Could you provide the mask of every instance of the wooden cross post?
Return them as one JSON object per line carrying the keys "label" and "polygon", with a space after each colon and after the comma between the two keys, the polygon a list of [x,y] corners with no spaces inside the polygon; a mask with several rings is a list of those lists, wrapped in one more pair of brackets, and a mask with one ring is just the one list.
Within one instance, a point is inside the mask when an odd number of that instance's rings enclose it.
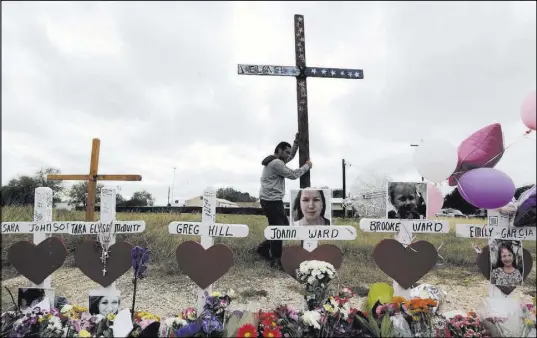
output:
{"label": "wooden cross post", "polygon": [[[442,234],[449,233],[450,229],[449,222],[445,221],[427,220],[415,220],[393,219],[378,219],[364,218],[360,220],[360,229],[365,232],[390,233],[395,233],[395,239],[401,243],[405,248],[413,242],[413,233]],[[398,284],[397,282],[393,281],[394,295],[405,297],[406,299],[410,299],[410,293],[411,289],[405,289]]]}
{"label": "wooden cross post", "polygon": [[[251,65],[243,64],[238,64],[238,75],[292,76],[296,78],[298,123],[299,139],[299,163],[301,167],[310,157],[309,150],[308,102],[306,77],[336,78],[347,79],[364,79],[363,70],[359,69],[349,69],[318,67],[306,67],[306,60],[305,37],[304,15],[294,14],[294,21],[295,43],[295,56],[296,66]],[[300,177],[300,188],[310,187],[310,173],[309,171]]]}
{"label": "wooden cross post", "polygon": [[[456,236],[461,238],[482,239],[501,239],[510,240],[531,241],[535,244],[537,229],[534,227],[514,227],[508,222],[501,221],[495,216],[489,217],[486,225],[474,224],[456,224]],[[494,298],[507,298],[508,296],[495,286],[491,284],[489,288],[489,297]],[[489,215],[494,210],[488,210]]]}
{"label": "wooden cross post", "polygon": [[[213,237],[224,237],[243,238],[248,236],[249,232],[248,226],[243,224],[224,224],[216,223],[216,189],[209,187],[203,191],[202,222],[171,222],[168,227],[169,233],[174,235],[201,236],[201,244],[206,250],[214,244]],[[208,294],[212,294],[212,285],[204,289],[200,289],[198,293],[197,304],[198,302],[198,313],[202,313],[205,302],[205,290]]]}
{"label": "wooden cross post", "polygon": [[86,215],[85,219],[88,223],[94,221],[94,217],[96,193],[97,181],[141,181],[142,177],[139,175],[99,175],[98,172],[99,155],[100,147],[100,141],[97,137],[92,140],[92,146],[89,175],[74,175],[52,174],[47,175],[47,180],[77,180],[88,181],[88,194],[86,206]]}

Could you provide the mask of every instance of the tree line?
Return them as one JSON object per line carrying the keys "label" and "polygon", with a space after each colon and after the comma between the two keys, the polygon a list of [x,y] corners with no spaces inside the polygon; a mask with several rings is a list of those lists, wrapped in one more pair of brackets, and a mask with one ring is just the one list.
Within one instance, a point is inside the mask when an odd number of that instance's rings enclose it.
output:
{"label": "tree line", "polygon": [[[66,189],[62,181],[51,181],[47,180],[47,175],[52,174],[61,174],[60,170],[56,168],[42,168],[32,175],[24,175],[11,179],[7,185],[1,187],[1,206],[10,205],[34,205],[34,199],[35,189],[39,187],[49,187],[53,192],[53,203],[56,204],[60,202],[65,201],[72,205],[86,207],[88,195],[88,181],[81,181],[74,184],[70,189]],[[135,192],[128,200],[118,192],[116,196],[116,206],[154,206],[154,200],[153,196],[145,190]],[[97,183],[96,204],[100,203],[100,195],[103,184]]]}
{"label": "tree line", "polygon": [[[71,188],[66,190],[62,181],[49,181],[45,178],[50,174],[61,174],[60,170],[56,168],[42,168],[33,175],[24,175],[10,180],[7,185],[1,187],[1,206],[10,205],[34,205],[34,199],[35,189],[39,187],[48,187],[52,189],[54,198],[53,201],[55,204],[62,201],[66,201],[70,204],[78,206],[86,206],[87,202],[88,181],[81,181],[73,184]],[[475,207],[464,200],[456,187],[454,190],[445,196],[443,208],[447,208],[456,209],[467,215],[475,214],[479,212],[479,208]],[[154,200],[153,195],[145,190],[135,192],[128,200],[118,192],[116,196],[116,206],[122,206],[132,207],[139,206],[154,206]],[[217,189],[217,198],[223,199],[233,202],[254,202],[258,199],[246,192],[242,192],[231,187]],[[515,193],[515,198],[518,199],[522,193],[534,185],[525,185],[518,188]],[[332,198],[343,198],[343,193],[342,189],[332,189]],[[96,203],[100,203],[100,193],[103,185],[99,183],[97,185]]]}

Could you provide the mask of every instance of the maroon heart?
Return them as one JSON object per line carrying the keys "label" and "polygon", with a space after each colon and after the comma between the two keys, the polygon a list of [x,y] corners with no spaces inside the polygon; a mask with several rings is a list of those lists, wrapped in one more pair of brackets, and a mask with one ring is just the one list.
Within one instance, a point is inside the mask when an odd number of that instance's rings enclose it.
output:
{"label": "maroon heart", "polygon": [[193,241],[187,241],[180,244],[176,250],[176,259],[182,271],[195,283],[201,288],[205,289],[227,273],[233,265],[233,253],[228,247],[222,244],[215,245],[205,250],[200,243]]}
{"label": "maroon heart", "polygon": [[7,255],[8,260],[16,270],[35,284],[40,284],[50,275],[55,271],[62,266],[67,256],[67,251],[65,246],[59,238],[55,237],[48,237],[40,243],[36,245],[28,241],[19,241],[10,246]]}
{"label": "maroon heart", "polygon": [[434,245],[426,241],[421,240],[413,243],[405,248],[401,243],[394,239],[384,239],[377,244],[373,250],[373,259],[378,267],[405,289],[411,288],[413,284],[418,281],[434,267],[437,263],[438,253]]}
{"label": "maroon heart", "polygon": [[[105,288],[110,285],[125,273],[131,268],[131,252],[133,245],[127,242],[118,242],[109,247],[109,256],[104,265],[101,261],[102,246],[99,242],[92,240],[83,241],[76,249],[75,254],[75,264],[85,275]],[[104,267],[107,270],[103,277]]]}
{"label": "maroon heart", "polygon": [[299,246],[292,246],[288,248],[283,252],[281,260],[282,267],[284,271],[297,280],[296,271],[302,262],[312,260],[324,261],[333,265],[335,269],[339,269],[341,266],[343,258],[343,254],[340,248],[331,244],[325,244],[319,246],[310,252]]}
{"label": "maroon heart", "polygon": [[[485,277],[486,279],[490,280],[490,267],[491,269],[490,260],[490,250],[487,244],[476,257],[476,262],[480,271]],[[523,262],[524,266],[523,281],[529,275],[532,269],[533,265],[533,260],[531,254],[527,249],[523,249]],[[506,295],[511,294],[517,287],[500,286],[496,285],[496,287],[500,290]]]}

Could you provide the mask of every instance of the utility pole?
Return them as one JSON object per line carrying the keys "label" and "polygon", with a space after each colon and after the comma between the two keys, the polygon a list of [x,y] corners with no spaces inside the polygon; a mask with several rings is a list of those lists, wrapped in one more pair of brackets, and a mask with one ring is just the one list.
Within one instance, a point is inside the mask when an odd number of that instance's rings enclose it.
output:
{"label": "utility pole", "polygon": [[170,194],[171,188],[169,185],[168,190],[168,200],[167,198],[168,203],[167,203],[169,207],[170,203]]}
{"label": "utility pole", "polygon": [[173,174],[172,189],[171,193],[172,201],[174,201],[174,191],[175,179],[175,175],[176,167],[173,167]]}
{"label": "utility pole", "polygon": [[347,198],[346,197],[346,163],[345,159],[342,159],[342,187],[343,199]]}
{"label": "utility pole", "polygon": [[[419,147],[419,145],[417,144],[412,144],[409,146],[414,147]],[[421,179],[423,183],[424,180],[424,177],[422,175]]]}

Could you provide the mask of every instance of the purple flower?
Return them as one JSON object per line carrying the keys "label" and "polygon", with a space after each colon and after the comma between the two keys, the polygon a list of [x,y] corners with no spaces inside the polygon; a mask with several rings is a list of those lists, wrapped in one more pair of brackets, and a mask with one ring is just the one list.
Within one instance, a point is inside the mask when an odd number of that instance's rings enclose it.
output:
{"label": "purple flower", "polygon": [[206,316],[202,322],[202,327],[204,332],[209,335],[214,332],[222,331],[223,329],[223,325],[215,316],[211,315],[212,316]]}
{"label": "purple flower", "polygon": [[146,248],[144,248],[137,246],[131,249],[131,265],[134,271],[134,278],[142,278],[146,276],[142,275],[146,272],[147,268],[146,264],[149,258],[150,251]]}
{"label": "purple flower", "polygon": [[200,324],[196,322],[192,322],[192,323],[182,327],[175,331],[175,336],[178,337],[192,337],[199,332],[201,328]]}

